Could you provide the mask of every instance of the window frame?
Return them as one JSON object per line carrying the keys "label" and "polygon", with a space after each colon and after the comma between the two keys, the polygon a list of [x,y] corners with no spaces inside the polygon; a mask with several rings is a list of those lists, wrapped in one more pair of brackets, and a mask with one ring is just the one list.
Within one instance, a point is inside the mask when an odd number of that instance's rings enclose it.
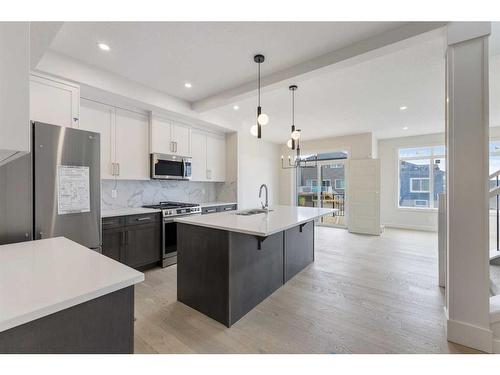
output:
{"label": "window frame", "polygon": [[[396,148],[397,174],[397,182],[398,180],[396,195],[396,206],[399,210],[414,211],[437,211],[439,207],[434,207],[434,172],[433,167],[435,163],[435,160],[444,159],[446,165],[446,147],[442,144],[431,144],[433,145],[417,146],[402,146]],[[400,206],[401,182],[401,161],[423,160],[424,159],[429,159],[429,177],[420,177],[410,178],[410,192],[419,193],[429,193],[429,207],[409,206]],[[413,179],[429,179],[429,191],[413,191],[413,187],[411,181]],[[401,150],[416,149],[426,149],[426,148],[430,149],[430,155],[406,156],[401,157],[400,154]],[[435,148],[443,147],[445,151],[445,154],[435,153]],[[416,199],[419,200],[426,200],[424,199]]]}
{"label": "window frame", "polygon": [[[340,189],[345,190],[345,179],[334,179],[334,188],[335,190]],[[337,187],[337,181],[341,181],[343,182],[342,185],[344,186],[340,187]]]}

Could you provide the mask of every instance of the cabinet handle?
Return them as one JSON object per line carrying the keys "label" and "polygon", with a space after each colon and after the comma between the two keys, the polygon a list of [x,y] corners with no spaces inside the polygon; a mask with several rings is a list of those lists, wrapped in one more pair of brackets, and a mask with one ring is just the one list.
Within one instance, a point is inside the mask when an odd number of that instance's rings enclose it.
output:
{"label": "cabinet handle", "polygon": [[121,247],[125,245],[125,232],[121,232],[120,240],[120,244],[119,246]]}
{"label": "cabinet handle", "polygon": [[116,163],[117,165],[117,176],[121,175],[120,174],[120,163]]}
{"label": "cabinet handle", "polygon": [[204,212],[206,213],[212,213],[216,212],[216,209],[209,209]]}
{"label": "cabinet handle", "polygon": [[172,140],[170,143],[170,151],[173,152],[174,152],[174,143]]}
{"label": "cabinet handle", "polygon": [[152,218],[150,217],[143,217],[135,219],[138,221],[142,221],[149,220]]}
{"label": "cabinet handle", "polygon": [[225,211],[233,210],[233,207],[225,207],[224,210]]}
{"label": "cabinet handle", "polygon": [[174,144],[174,148],[175,148],[174,152],[177,153],[177,143],[175,140]]}
{"label": "cabinet handle", "polygon": [[128,247],[129,243],[129,232],[127,231],[123,233],[125,233],[125,245],[127,245]]}

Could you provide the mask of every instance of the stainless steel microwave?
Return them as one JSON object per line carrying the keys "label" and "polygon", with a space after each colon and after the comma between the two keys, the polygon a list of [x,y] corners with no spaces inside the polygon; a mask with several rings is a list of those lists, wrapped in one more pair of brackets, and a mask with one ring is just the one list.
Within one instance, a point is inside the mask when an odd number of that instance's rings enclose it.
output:
{"label": "stainless steel microwave", "polygon": [[175,155],[155,154],[151,154],[151,179],[187,180],[191,180],[191,158]]}

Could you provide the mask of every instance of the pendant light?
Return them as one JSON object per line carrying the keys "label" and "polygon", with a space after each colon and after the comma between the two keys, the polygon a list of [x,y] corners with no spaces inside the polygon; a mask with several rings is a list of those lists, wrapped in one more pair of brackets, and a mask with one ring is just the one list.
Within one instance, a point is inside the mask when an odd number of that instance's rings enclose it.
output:
{"label": "pendant light", "polygon": [[[286,167],[284,164],[284,158],[282,154],[281,158],[282,169],[289,169],[301,167],[304,168],[314,168],[315,166],[307,165],[307,159],[302,160],[300,154],[300,140],[301,130],[295,127],[295,120],[294,116],[295,110],[295,92],[299,87],[296,85],[290,85],[289,88],[292,94],[292,119],[291,132],[290,137],[287,142],[287,147],[293,150],[296,150],[296,155],[294,158],[293,163],[291,156],[288,156],[288,164]],[[313,160],[317,164],[317,155]]]}
{"label": "pendant light", "polygon": [[269,121],[269,117],[264,113],[263,114],[260,101],[261,79],[260,65],[265,61],[264,55],[258,54],[254,56],[254,60],[258,65],[258,97],[257,118],[256,125],[253,125],[250,130],[251,134],[259,139],[262,138],[262,131],[261,127],[267,125]]}

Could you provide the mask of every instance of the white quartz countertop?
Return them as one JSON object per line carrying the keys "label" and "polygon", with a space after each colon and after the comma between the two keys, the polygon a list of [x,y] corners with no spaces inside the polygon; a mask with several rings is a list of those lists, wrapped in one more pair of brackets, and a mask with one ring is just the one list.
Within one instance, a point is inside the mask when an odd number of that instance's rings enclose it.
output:
{"label": "white quartz countertop", "polygon": [[63,237],[52,238],[0,246],[0,332],[116,291],[143,281],[144,274]]}
{"label": "white quartz countertop", "polygon": [[226,205],[235,205],[238,203],[236,202],[208,202],[204,203],[201,203],[200,205],[202,208],[207,207],[223,206]]}
{"label": "white quartz countertop", "polygon": [[133,207],[129,208],[125,208],[106,210],[101,210],[101,218],[132,215],[141,214],[147,214],[152,213],[161,212],[161,210],[157,209],[138,207]]}
{"label": "white quartz countertop", "polygon": [[334,213],[334,209],[324,208],[301,207],[291,206],[282,206],[278,205],[270,207],[272,211],[268,213],[257,214],[248,216],[238,215],[236,213],[241,211],[232,211],[216,213],[208,215],[188,216],[176,219],[178,223],[188,224],[248,234],[264,237],[285,230],[326,215]]}

